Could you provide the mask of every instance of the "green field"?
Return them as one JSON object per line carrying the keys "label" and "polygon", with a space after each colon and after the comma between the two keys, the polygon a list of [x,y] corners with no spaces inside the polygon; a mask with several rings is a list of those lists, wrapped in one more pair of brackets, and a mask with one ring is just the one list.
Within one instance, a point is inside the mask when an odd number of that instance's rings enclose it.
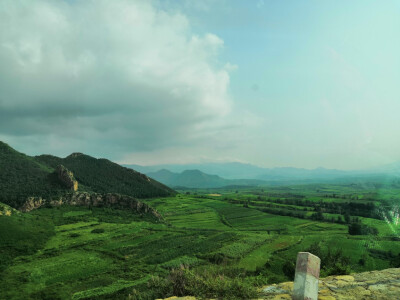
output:
{"label": "green field", "polygon": [[[12,216],[0,215],[1,299],[128,299],[151,299],[170,296],[182,292],[202,296],[233,299],[249,297],[257,292],[257,287],[269,283],[292,280],[293,270],[297,252],[317,248],[321,256],[334,260],[336,264],[323,266],[322,275],[327,275],[337,272],[344,273],[386,268],[392,266],[400,252],[399,225],[377,218],[365,217],[364,204],[373,203],[374,209],[388,214],[397,200],[395,190],[374,190],[369,187],[322,185],[251,188],[246,189],[194,190],[166,198],[153,198],[145,201],[164,215],[164,222],[160,223],[146,216],[108,208],[91,208],[75,207],[43,208],[25,214],[13,212]],[[349,235],[349,224],[340,219],[351,201],[355,205],[350,213],[350,220],[377,230],[374,234],[362,235]],[[318,210],[323,219],[315,220]],[[178,288],[181,282],[186,284],[183,290]]]}

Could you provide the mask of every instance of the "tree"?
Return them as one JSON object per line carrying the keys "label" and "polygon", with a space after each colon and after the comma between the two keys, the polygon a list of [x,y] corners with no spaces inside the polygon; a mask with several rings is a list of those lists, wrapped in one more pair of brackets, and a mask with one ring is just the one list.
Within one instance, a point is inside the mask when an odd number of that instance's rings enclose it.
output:
{"label": "tree", "polygon": [[376,235],[378,234],[378,230],[376,228],[365,225],[360,222],[353,222],[355,223],[351,223],[348,227],[348,233],[351,235],[367,235],[371,234],[372,235]]}
{"label": "tree", "polygon": [[350,222],[350,215],[347,211],[344,216],[345,221],[348,225]]}
{"label": "tree", "polygon": [[282,267],[282,270],[286,277],[287,276],[289,279],[290,280],[294,280],[295,272],[295,265],[293,261],[286,261]]}

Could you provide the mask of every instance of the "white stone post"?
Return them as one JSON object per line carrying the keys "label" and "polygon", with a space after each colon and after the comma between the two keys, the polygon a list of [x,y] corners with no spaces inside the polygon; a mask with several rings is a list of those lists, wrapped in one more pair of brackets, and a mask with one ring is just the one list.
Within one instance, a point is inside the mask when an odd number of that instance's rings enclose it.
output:
{"label": "white stone post", "polygon": [[318,300],[318,282],[320,271],[320,258],[310,253],[306,252],[299,252],[297,258],[295,276],[293,292],[292,300]]}

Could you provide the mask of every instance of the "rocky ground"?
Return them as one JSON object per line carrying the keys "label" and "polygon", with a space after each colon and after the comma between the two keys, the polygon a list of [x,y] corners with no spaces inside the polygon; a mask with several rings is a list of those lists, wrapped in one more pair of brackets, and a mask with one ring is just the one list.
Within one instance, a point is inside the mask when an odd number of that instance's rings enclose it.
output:
{"label": "rocky ground", "polygon": [[[366,272],[349,275],[335,276],[331,276],[321,279],[319,285],[319,300],[332,300],[341,299],[346,300],[377,299],[381,300],[392,299],[390,300],[400,299],[400,269],[386,269],[386,270]],[[283,283],[264,287],[263,290],[264,297],[261,299],[291,299],[291,293],[293,286],[293,282]]]}
{"label": "rocky ground", "polygon": [[[387,300],[395,300],[400,299],[400,268],[390,269],[338,276],[331,276],[321,279],[319,285],[319,300],[362,300],[366,299]],[[292,299],[291,294],[293,287],[293,282],[284,282],[286,283],[275,284],[263,287],[261,291],[260,299],[272,299],[277,300]],[[172,297],[164,300],[197,300],[193,297]]]}

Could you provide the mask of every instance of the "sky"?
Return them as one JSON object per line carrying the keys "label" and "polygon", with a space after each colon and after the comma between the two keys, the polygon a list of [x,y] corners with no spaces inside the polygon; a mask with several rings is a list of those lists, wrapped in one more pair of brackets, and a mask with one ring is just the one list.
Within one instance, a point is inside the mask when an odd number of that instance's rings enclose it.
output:
{"label": "sky", "polygon": [[400,161],[400,0],[373,1],[367,0],[288,0],[284,1],[264,0],[58,0],[0,0],[0,139],[20,151],[32,155],[47,153],[64,157],[73,152],[83,152],[96,157],[104,157],[120,163],[144,165],[242,161],[264,167],[285,167],[355,169],[367,168]]}

